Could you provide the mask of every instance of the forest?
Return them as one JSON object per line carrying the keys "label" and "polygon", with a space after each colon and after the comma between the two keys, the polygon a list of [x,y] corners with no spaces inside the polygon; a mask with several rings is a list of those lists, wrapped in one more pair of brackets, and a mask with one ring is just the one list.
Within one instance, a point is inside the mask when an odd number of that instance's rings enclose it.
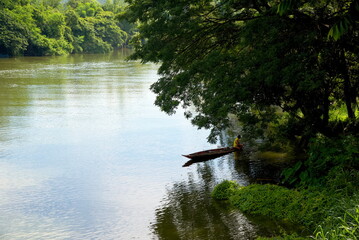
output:
{"label": "forest", "polygon": [[74,53],[105,53],[117,48],[128,45],[129,40],[134,33],[133,25],[122,19],[118,19],[118,17],[124,9],[124,2],[120,0],[107,1],[102,4],[95,0],[72,0],[64,2],[60,0],[2,0],[0,3],[0,55],[7,56],[40,56],[63,55]]}

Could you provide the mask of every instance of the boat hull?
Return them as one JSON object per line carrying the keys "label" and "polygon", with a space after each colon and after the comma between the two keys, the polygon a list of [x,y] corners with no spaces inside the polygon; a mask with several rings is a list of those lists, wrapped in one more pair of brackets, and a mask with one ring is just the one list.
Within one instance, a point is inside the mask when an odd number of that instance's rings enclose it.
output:
{"label": "boat hull", "polygon": [[194,153],[186,155],[182,155],[184,156],[190,159],[191,159],[184,164],[183,167],[187,167],[193,164],[194,163],[204,162],[205,161],[214,159],[230,153],[233,152],[239,151],[242,149],[239,149],[231,147],[227,147],[225,148],[221,148],[208,150]]}
{"label": "boat hull", "polygon": [[191,159],[208,158],[213,157],[215,158],[220,156],[225,155],[232,152],[238,151],[239,149],[231,147],[224,147],[226,148],[222,148],[212,149],[204,151],[192,153],[193,154],[183,155],[183,156]]}

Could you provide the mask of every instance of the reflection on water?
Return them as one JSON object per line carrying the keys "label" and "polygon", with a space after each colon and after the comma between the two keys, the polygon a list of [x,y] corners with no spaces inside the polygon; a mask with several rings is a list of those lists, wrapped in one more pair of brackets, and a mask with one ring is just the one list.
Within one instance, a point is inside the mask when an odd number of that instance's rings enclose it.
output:
{"label": "reflection on water", "polygon": [[211,239],[215,240],[222,239],[253,239],[256,235],[256,227],[242,215],[239,211],[228,209],[225,204],[217,202],[210,198],[210,193],[214,186],[215,181],[214,170],[215,165],[206,162],[197,166],[198,180],[193,174],[189,173],[187,180],[176,183],[168,190],[166,199],[164,199],[162,207],[156,211],[156,221],[153,225],[155,233],[160,236],[160,239]]}
{"label": "reflection on water", "polygon": [[214,201],[209,197],[213,186],[224,179],[235,179],[242,185],[248,184],[259,171],[261,164],[254,168],[256,160],[243,161],[234,159],[233,154],[203,163],[197,163],[187,168],[181,168],[185,160],[180,154],[214,148],[205,141],[209,132],[196,130],[181,114],[167,116],[153,105],[154,97],[148,87],[158,78],[156,65],[124,61],[125,51],[106,55],[75,55],[63,57],[28,57],[0,59],[0,239],[8,240],[19,239],[103,239],[251,239],[261,231],[257,222],[249,220],[236,210],[228,209],[224,203]]}

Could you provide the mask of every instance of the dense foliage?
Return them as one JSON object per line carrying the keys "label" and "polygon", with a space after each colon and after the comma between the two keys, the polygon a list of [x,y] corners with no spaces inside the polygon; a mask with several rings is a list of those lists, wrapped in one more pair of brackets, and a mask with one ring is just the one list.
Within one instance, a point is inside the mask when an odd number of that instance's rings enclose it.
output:
{"label": "dense foliage", "polygon": [[[359,211],[358,207],[359,197],[359,165],[359,138],[351,135],[337,138],[318,137],[309,144],[308,156],[307,160],[297,162],[292,168],[287,169],[283,172],[285,182],[297,187],[291,189],[275,185],[260,185],[256,184],[243,187],[232,181],[224,181],[215,187],[212,193],[212,197],[219,200],[228,200],[230,204],[248,214],[264,216],[301,225],[313,235],[306,239],[357,239],[359,235]],[[278,237],[273,239],[304,239],[295,235],[287,235],[282,238]]]}
{"label": "dense foliage", "polygon": [[[319,136],[311,141],[309,145],[308,156],[307,160],[296,162],[294,166],[283,171],[283,181],[287,184],[291,185],[314,186],[321,186],[327,181],[333,181],[335,176],[329,176],[331,170],[340,169],[344,169],[355,172],[359,170],[359,137],[349,135],[342,137],[332,139],[321,136]],[[340,183],[335,184],[339,184],[343,187],[359,183],[359,178],[357,179],[350,179],[350,181],[343,181]],[[332,173],[339,174],[341,171],[332,171]],[[348,177],[357,175],[350,173]]]}
{"label": "dense foliage", "polygon": [[129,38],[133,33],[132,26],[125,21],[120,21],[116,18],[123,10],[125,4],[120,1],[108,1],[102,5],[95,0],[71,0],[63,3],[59,0],[7,0],[0,3],[0,55],[62,55],[72,53],[103,53],[122,46],[128,43]]}
{"label": "dense foliage", "polygon": [[[244,128],[254,130],[265,129],[257,132],[265,135],[270,132],[300,141],[304,145],[308,144],[308,139],[318,133],[331,137],[342,133],[357,132],[358,98],[359,87],[358,74],[358,27],[359,5],[358,0],[236,0],[184,0],[178,1],[156,0],[126,0],[129,4],[128,17],[134,22],[139,22],[139,33],[137,37],[135,59],[162,63],[159,72],[162,76],[151,88],[157,95],[156,104],[168,113],[173,113],[180,104],[187,110],[186,114],[196,126],[212,129],[210,140],[214,140],[221,130],[230,125],[229,117],[232,113],[242,121]],[[344,114],[338,117],[332,115],[340,109]],[[274,127],[275,131],[265,131]]]}
{"label": "dense foliage", "polygon": [[[357,184],[359,177],[358,171],[349,171],[342,168],[341,170],[331,170],[331,174],[326,179],[325,187],[312,187],[304,189],[295,189],[291,190],[277,185],[261,185],[255,184],[245,187],[241,187],[230,181],[225,181],[215,187],[212,195],[215,199],[222,200],[227,199],[229,203],[244,212],[253,215],[258,215],[302,225],[305,229],[304,233],[310,231],[314,234],[306,239],[357,239],[359,236],[359,216],[358,203],[359,197]],[[304,239],[293,236],[288,236],[282,239]]]}

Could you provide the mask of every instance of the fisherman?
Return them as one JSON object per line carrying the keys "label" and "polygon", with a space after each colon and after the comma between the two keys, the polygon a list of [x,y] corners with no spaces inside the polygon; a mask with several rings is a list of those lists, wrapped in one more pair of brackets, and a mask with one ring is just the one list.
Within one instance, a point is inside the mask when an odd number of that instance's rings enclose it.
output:
{"label": "fisherman", "polygon": [[241,150],[243,147],[244,146],[240,143],[241,135],[238,135],[236,139],[234,140],[233,147],[239,150]]}

